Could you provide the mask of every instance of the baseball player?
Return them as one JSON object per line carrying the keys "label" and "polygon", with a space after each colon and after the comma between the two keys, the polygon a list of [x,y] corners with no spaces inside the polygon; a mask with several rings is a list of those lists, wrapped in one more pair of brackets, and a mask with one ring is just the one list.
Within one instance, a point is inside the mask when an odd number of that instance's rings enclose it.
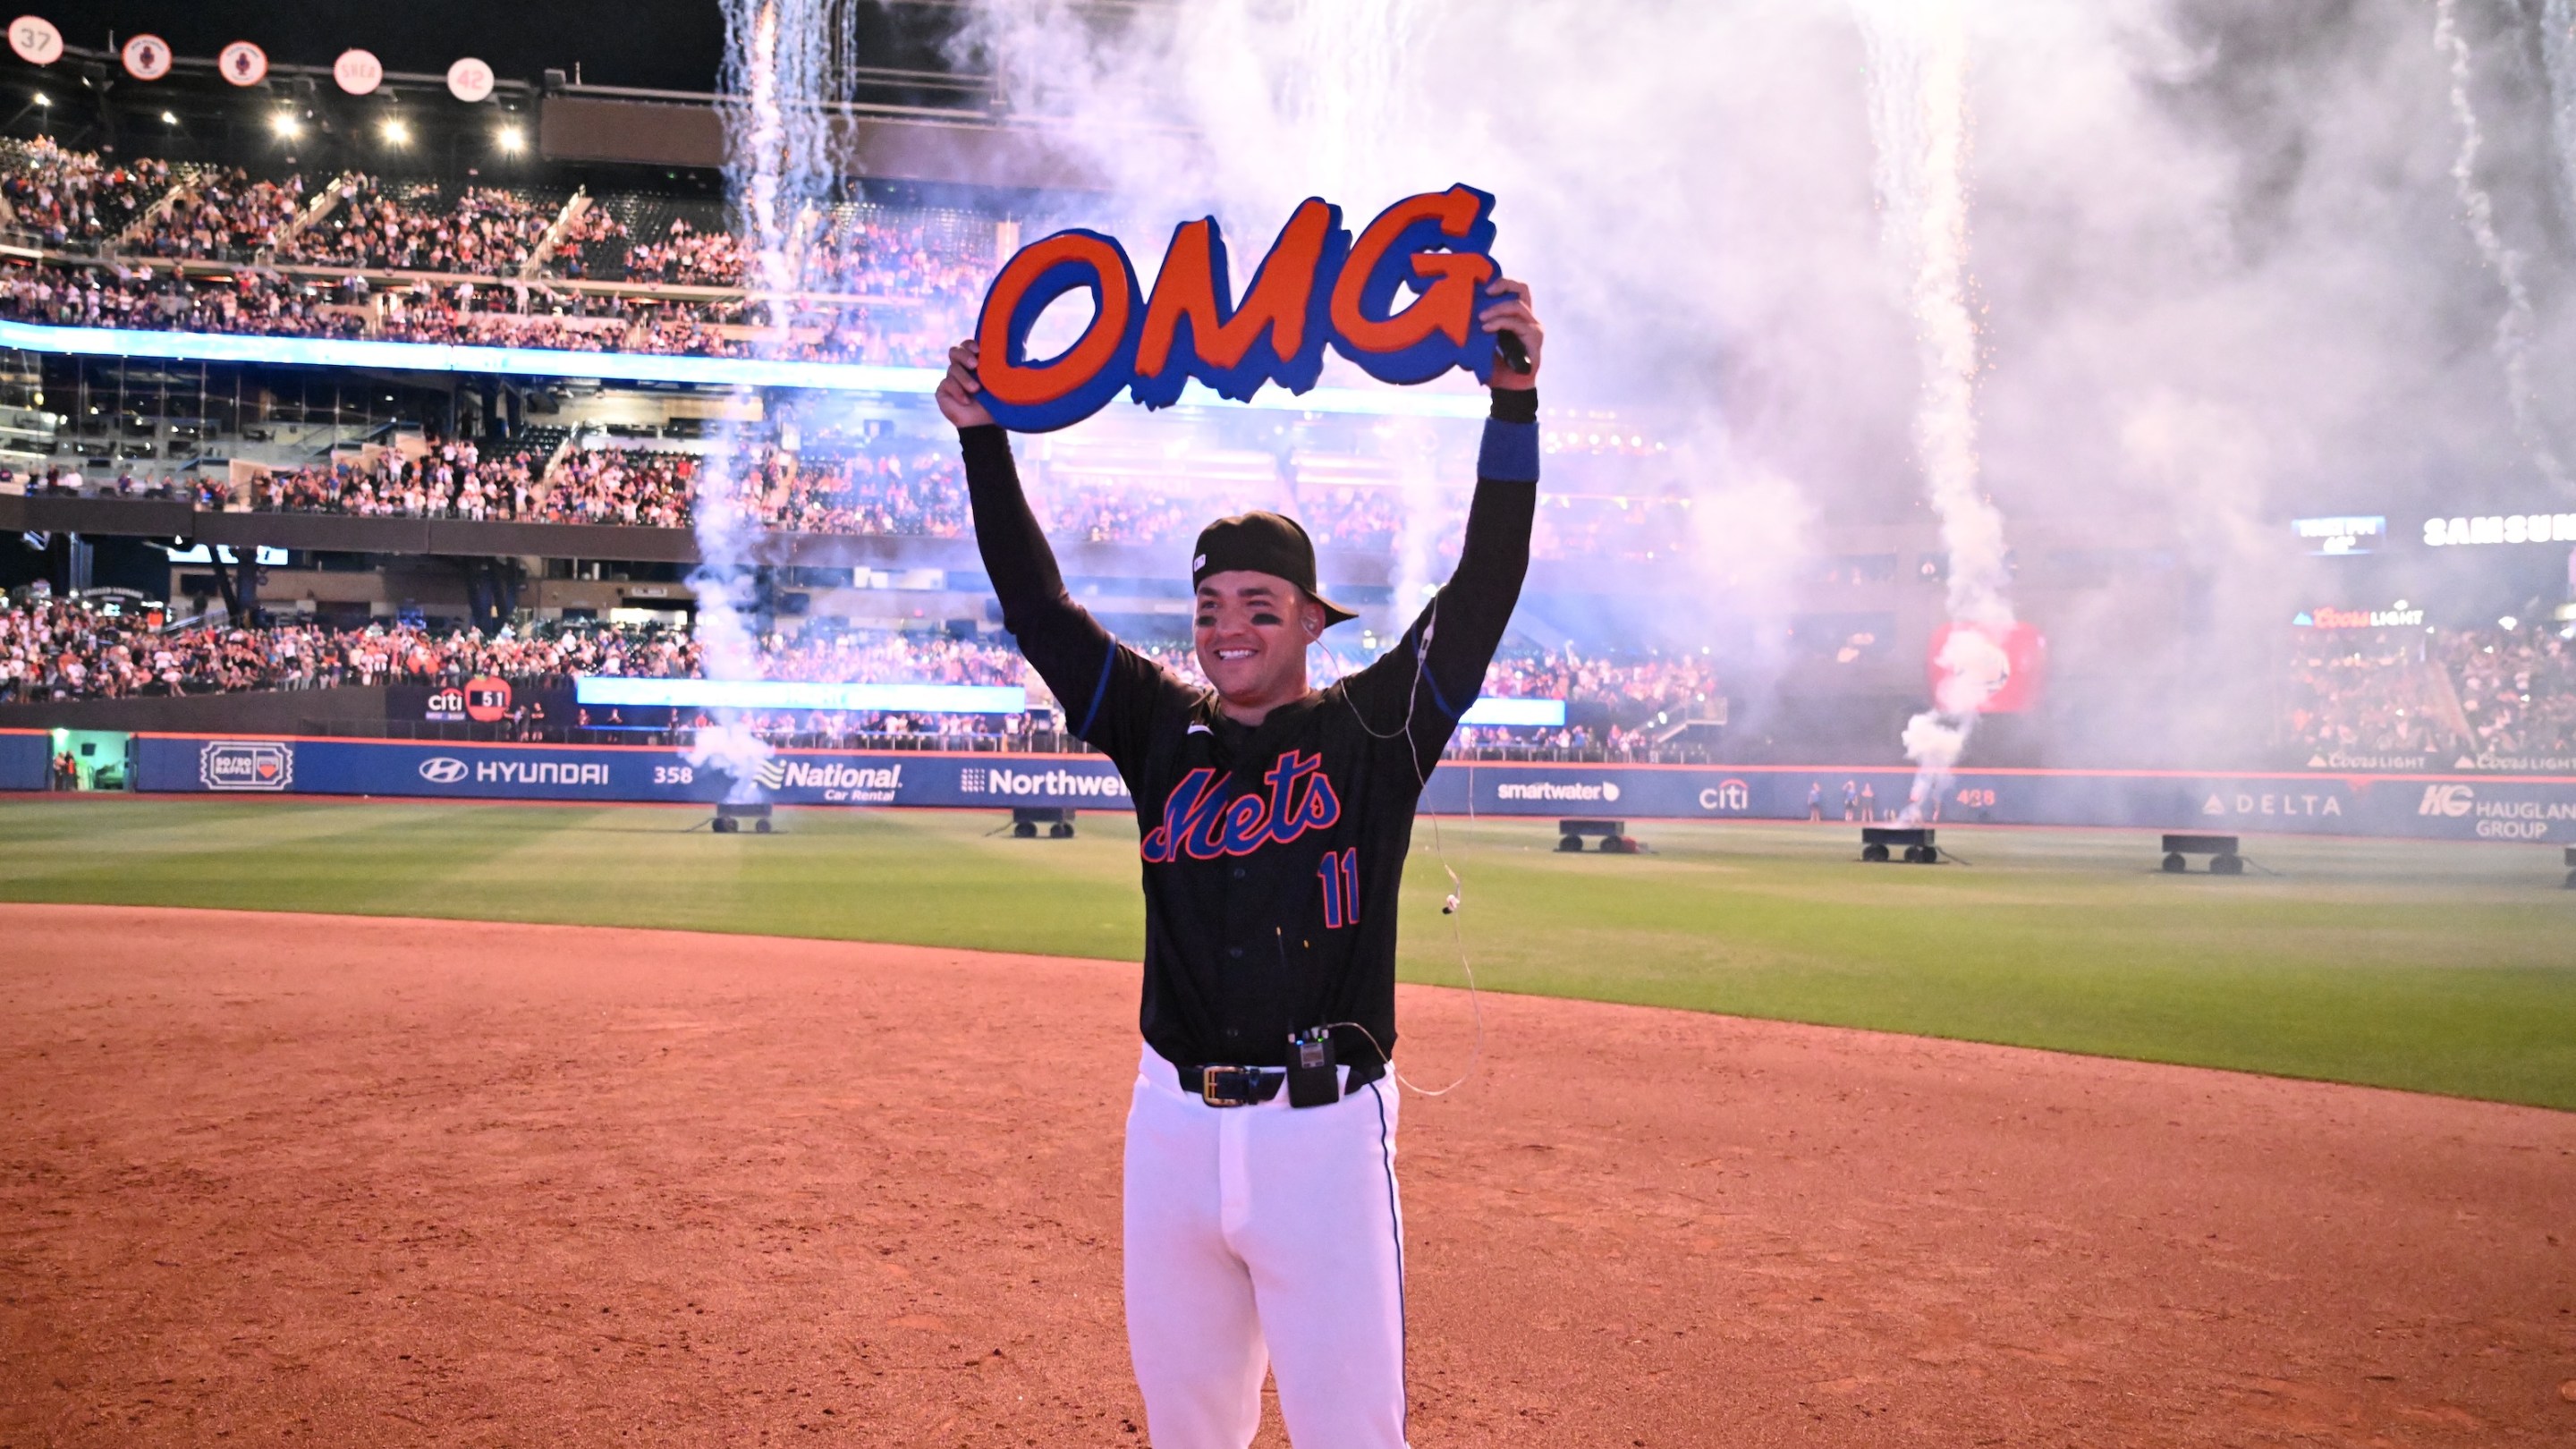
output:
{"label": "baseball player", "polygon": [[1213,689],[1192,685],[1118,642],[1070,597],[1020,488],[1008,439],[979,401],[976,345],[955,347],[937,402],[959,430],[978,541],[1009,630],[1065,708],[1070,728],[1116,763],[1138,806],[1146,914],[1140,1062],[1126,1129],[1123,1281],[1132,1358],[1157,1449],[1242,1449],[1256,1432],[1265,1366],[1274,1372],[1288,1434],[1303,1449],[1401,1449],[1405,1442],[1403,1247],[1394,1161],[1399,1102],[1392,1077],[1397,896],[1419,795],[1503,635],[1525,574],[1539,465],[1535,378],[1543,337],[1524,284],[1500,281],[1479,325],[1520,338],[1530,371],[1498,367],[1463,549],[1454,575],[1386,656],[1320,691],[1309,685],[1307,647],[1352,613],[1319,594],[1312,543],[1298,523],[1267,511],[1216,520],[1200,534],[1191,557],[1197,659]]}

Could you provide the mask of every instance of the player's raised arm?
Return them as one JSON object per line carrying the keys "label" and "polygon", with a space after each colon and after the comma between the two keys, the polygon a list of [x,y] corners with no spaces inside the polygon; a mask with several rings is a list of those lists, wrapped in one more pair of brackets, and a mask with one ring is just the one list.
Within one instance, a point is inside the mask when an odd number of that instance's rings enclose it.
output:
{"label": "player's raised arm", "polygon": [[979,552],[1003,612],[1003,625],[1055,695],[1073,732],[1116,758],[1139,732],[1124,727],[1154,693],[1177,685],[1154,663],[1120,646],[1104,627],[1068,595],[1054,554],[1024,497],[1008,437],[980,401],[979,346],[971,339],[951,349],[949,371],[935,394],[940,411],[958,430]]}
{"label": "player's raised arm", "polygon": [[[1519,339],[1531,365],[1526,373],[1498,363],[1493,375],[1491,407],[1480,450],[1478,476],[1459,562],[1451,578],[1398,645],[1355,680],[1354,698],[1377,729],[1391,729],[1408,717],[1407,695],[1419,673],[1422,687],[1410,710],[1412,744],[1420,771],[1429,772],[1454,728],[1481,688],[1484,673],[1506,630],[1526,574],[1537,490],[1540,456],[1536,383],[1545,340],[1526,284],[1504,278],[1489,289],[1501,297],[1480,312],[1480,326],[1489,336],[1509,332]],[[1425,659],[1417,670],[1416,647],[1425,647]]]}

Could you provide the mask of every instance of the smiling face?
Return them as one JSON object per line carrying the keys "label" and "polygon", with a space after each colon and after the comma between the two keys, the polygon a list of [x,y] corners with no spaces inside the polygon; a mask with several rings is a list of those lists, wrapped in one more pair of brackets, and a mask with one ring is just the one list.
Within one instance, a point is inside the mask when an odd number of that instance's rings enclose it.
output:
{"label": "smiling face", "polygon": [[1296,586],[1277,576],[1244,569],[1209,575],[1197,588],[1194,638],[1200,667],[1217,691],[1225,714],[1243,723],[1257,725],[1271,709],[1303,697],[1308,692],[1306,646],[1319,635],[1326,622],[1323,608]]}

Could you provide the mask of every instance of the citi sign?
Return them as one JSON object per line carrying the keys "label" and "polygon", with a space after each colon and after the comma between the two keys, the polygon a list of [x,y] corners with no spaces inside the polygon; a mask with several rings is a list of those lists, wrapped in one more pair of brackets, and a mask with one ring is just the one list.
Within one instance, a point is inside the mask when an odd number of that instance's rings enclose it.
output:
{"label": "citi sign", "polygon": [[1699,803],[1702,809],[1715,812],[1736,813],[1747,813],[1751,807],[1749,786],[1741,779],[1729,778],[1712,787],[1703,788],[1699,793]]}

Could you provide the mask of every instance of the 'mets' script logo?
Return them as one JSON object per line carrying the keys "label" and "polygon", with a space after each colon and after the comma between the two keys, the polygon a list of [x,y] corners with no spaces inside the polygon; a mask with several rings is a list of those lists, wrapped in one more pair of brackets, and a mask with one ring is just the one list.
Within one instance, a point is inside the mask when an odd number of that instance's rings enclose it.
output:
{"label": "'mets' script logo", "polygon": [[1267,793],[1247,792],[1228,800],[1224,792],[1225,775],[1208,767],[1191,770],[1167,797],[1161,823],[1144,837],[1139,850],[1146,863],[1168,864],[1186,856],[1203,860],[1252,853],[1267,845],[1290,842],[1309,829],[1329,828],[1339,820],[1340,805],[1320,756],[1293,750],[1283,753],[1263,776]]}

